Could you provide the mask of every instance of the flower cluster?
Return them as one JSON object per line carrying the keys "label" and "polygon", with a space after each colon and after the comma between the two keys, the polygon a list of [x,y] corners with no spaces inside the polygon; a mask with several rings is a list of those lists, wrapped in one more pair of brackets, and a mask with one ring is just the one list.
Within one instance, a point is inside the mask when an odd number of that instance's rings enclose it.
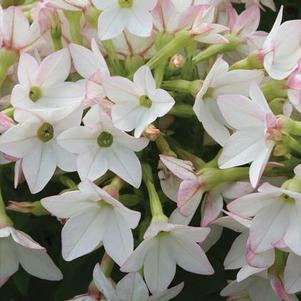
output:
{"label": "flower cluster", "polygon": [[[214,263],[205,254],[222,236],[224,227],[238,234],[224,261],[224,270],[238,270],[237,276],[219,293],[230,300],[267,301],[294,301],[301,288],[301,20],[284,21],[282,6],[270,32],[263,32],[258,29],[263,9],[277,10],[273,0],[21,0],[8,1],[0,9],[0,180],[3,191],[0,198],[0,287],[4,286],[21,265],[25,271],[36,277],[53,281],[60,281],[64,276],[41,245],[27,235],[18,220],[20,213],[27,214],[27,220],[35,218],[55,220],[61,227],[62,258],[68,262],[95,252],[98,257],[88,275],[90,284],[81,295],[66,297],[81,301],[166,301],[175,298],[184,288],[183,282],[170,288],[178,267],[195,274],[214,276]],[[16,191],[13,201],[8,201],[7,190]],[[114,272],[127,273],[118,283]],[[18,199],[18,191],[23,192],[22,201]],[[1,175],[13,169],[14,174]],[[238,13],[237,4],[243,12]]]}

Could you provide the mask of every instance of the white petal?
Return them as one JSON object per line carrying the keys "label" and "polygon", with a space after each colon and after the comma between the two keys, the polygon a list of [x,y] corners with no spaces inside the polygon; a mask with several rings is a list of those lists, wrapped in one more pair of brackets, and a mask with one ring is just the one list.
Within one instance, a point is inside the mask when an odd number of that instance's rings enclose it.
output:
{"label": "white petal", "polygon": [[152,294],[160,293],[166,289],[174,278],[176,270],[176,263],[170,254],[170,250],[166,241],[165,237],[156,237],[151,249],[148,252],[145,258],[144,269],[144,274],[146,282]]}
{"label": "white petal", "polygon": [[50,180],[54,173],[56,168],[56,163],[50,142],[42,144],[29,154],[23,158],[22,163],[22,167],[25,178],[32,193],[36,193],[42,190],[47,184]]}
{"label": "white petal", "polygon": [[18,258],[15,250],[13,241],[11,238],[7,237],[8,238],[0,238],[0,279],[9,277],[17,271],[19,266]]}
{"label": "white petal", "polygon": [[184,286],[184,281],[176,286],[166,290],[161,293],[157,294],[154,295],[149,298],[149,301],[167,301],[172,299],[176,297],[182,290]]}
{"label": "white petal", "polygon": [[199,245],[182,235],[172,233],[169,241],[171,250],[172,250],[171,255],[179,266],[188,271],[199,274],[210,275],[214,273],[213,269],[206,256],[204,252]]}
{"label": "white petal", "polygon": [[94,269],[93,274],[93,280],[98,290],[104,295],[107,300],[113,301],[117,301],[117,295],[112,283],[104,274],[99,264],[97,264]]}
{"label": "white petal", "polygon": [[39,69],[36,75],[36,79],[35,80],[37,85],[41,86],[44,88],[50,87],[53,85],[66,80],[69,75],[71,67],[71,60],[69,50],[65,48],[65,49],[60,50],[51,54],[44,59],[40,65]]}
{"label": "white petal", "polygon": [[156,84],[150,69],[147,65],[145,65],[141,67],[135,72],[133,80],[136,87],[140,92],[141,90],[142,95],[147,95],[152,92],[156,89]]}
{"label": "white petal", "polygon": [[152,16],[149,12],[145,11],[145,7],[141,9],[132,9],[132,13],[129,17],[128,22],[126,26],[127,30],[134,35],[142,37],[149,37],[151,34],[153,25],[153,21]]}
{"label": "white petal", "polygon": [[23,268],[30,274],[41,279],[52,280],[50,281],[55,281],[62,280],[63,276],[60,270],[56,266],[48,255],[45,250],[35,250],[29,249],[18,245],[17,249],[18,257]]}
{"label": "white petal", "polygon": [[108,168],[119,176],[127,182],[136,188],[139,188],[142,180],[142,172],[141,165],[139,160],[133,151],[116,145],[110,149],[110,154],[108,158]]}
{"label": "white petal", "polygon": [[301,289],[301,257],[296,255],[292,253],[290,253],[287,260],[284,273],[284,282],[286,291],[290,294],[296,293],[300,291]]}
{"label": "white petal", "polygon": [[19,83],[25,87],[30,87],[32,83],[32,79],[35,73],[38,68],[38,64],[35,58],[26,53],[22,53],[20,57],[18,68],[18,77]]}
{"label": "white petal", "polygon": [[116,287],[117,294],[118,298],[118,300],[123,301],[147,301],[149,296],[149,293],[143,279],[139,273],[129,273],[129,274],[119,281]]}
{"label": "white petal", "polygon": [[133,251],[134,246],[133,237],[132,233],[125,219],[114,210],[112,210],[107,218],[106,230],[103,241],[104,247],[106,251],[113,260],[120,266],[124,263],[126,259],[130,256]]}
{"label": "white petal", "polygon": [[98,247],[99,247],[104,235],[106,228],[106,210],[102,209],[101,211],[97,210],[91,210],[87,211],[68,220],[65,225],[62,231],[62,254],[64,259],[68,261],[75,259],[91,252]]}

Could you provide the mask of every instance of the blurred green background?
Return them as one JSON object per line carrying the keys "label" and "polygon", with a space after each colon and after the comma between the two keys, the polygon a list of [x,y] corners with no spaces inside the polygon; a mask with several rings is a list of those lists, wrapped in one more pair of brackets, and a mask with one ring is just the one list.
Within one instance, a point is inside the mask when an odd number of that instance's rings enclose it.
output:
{"label": "blurred green background", "polygon": [[[48,249],[51,256],[62,270],[64,274],[64,281],[57,283],[53,283],[41,280],[31,277],[21,269],[18,271],[0,291],[0,301],[63,301],[73,296],[84,292],[91,280],[92,269],[99,258],[99,250],[93,253],[68,263],[63,261],[60,254],[60,226],[55,218],[47,217],[40,218],[19,214],[12,214],[13,219],[16,221],[16,227],[23,230]],[[223,236],[215,246],[209,251],[208,256],[216,271],[216,275],[209,277],[205,277],[191,274],[179,269],[173,285],[185,280],[185,287],[183,292],[174,300],[181,301],[220,301],[226,299],[219,297],[219,292],[226,284],[226,279],[235,279],[235,273],[231,272],[225,272],[223,269],[223,260],[230,247],[235,235],[229,231],[224,231]],[[48,185],[42,194],[31,196],[24,184],[18,191],[13,191],[12,174],[12,168],[8,166],[0,170],[0,183],[10,183],[3,188],[3,193],[6,200],[37,200],[44,196],[52,195],[58,193],[64,188],[58,184]],[[280,5],[284,5],[285,20],[301,18],[301,0],[276,0],[278,10]],[[276,13],[267,9],[262,14],[261,29],[266,30],[270,29],[276,17]],[[182,124],[181,129],[193,128],[191,124]],[[187,139],[187,132],[183,133],[184,140],[194,141],[195,137],[191,137],[192,140]],[[199,132],[199,124],[193,125]],[[255,300],[258,301],[270,301],[268,300]],[[0,255],[0,260],[4,259]],[[216,151],[212,149],[212,153]]]}

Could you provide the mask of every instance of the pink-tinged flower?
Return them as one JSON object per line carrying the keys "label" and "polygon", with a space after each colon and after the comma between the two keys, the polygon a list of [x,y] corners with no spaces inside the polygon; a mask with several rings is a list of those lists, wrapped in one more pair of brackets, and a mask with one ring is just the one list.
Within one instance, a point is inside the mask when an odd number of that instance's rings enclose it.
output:
{"label": "pink-tinged flower", "polygon": [[52,114],[46,110],[39,112],[39,115],[30,114],[29,116],[27,111],[19,117],[27,120],[11,128],[1,135],[0,140],[0,150],[6,154],[18,158],[22,159],[21,164],[25,178],[32,193],[36,193],[42,190],[50,180],[54,173],[57,166],[63,170],[70,172],[76,170],[75,160],[75,156],[71,154],[58,145],[55,138],[62,132],[72,126],[80,125],[82,113],[82,108],[77,109],[69,108],[69,113],[67,110],[55,111]]}
{"label": "pink-tinged flower", "polygon": [[122,265],[132,252],[134,245],[131,229],[136,228],[140,219],[140,213],[127,208],[105,191],[101,189],[91,182],[83,182],[79,184],[79,190],[65,193],[57,196],[48,197],[41,200],[42,205],[52,214],[59,218],[68,219],[63,228],[62,233],[62,254],[65,260],[70,261],[79,257],[87,254],[103,245],[106,251],[109,255],[117,264]]}
{"label": "pink-tinged flower", "polygon": [[136,249],[133,253],[126,261],[120,270],[127,272],[134,272],[139,271],[143,266],[144,276],[147,284],[151,292],[155,294],[162,292],[169,286],[175,275],[177,265],[188,271],[199,274],[210,275],[214,273],[213,269],[208,260],[204,252],[197,243],[204,241],[210,230],[209,228],[199,228],[160,222],[153,222],[146,231],[144,236],[144,240]]}
{"label": "pink-tinged flower", "polygon": [[132,34],[143,37],[147,37],[151,35],[153,24],[152,17],[150,11],[155,7],[157,0],[93,0],[93,4],[102,12],[99,18],[98,27],[98,35],[101,40],[106,40],[114,38],[121,34],[124,29],[127,29]]}
{"label": "pink-tinged flower", "polygon": [[220,96],[217,101],[220,110],[227,123],[236,130],[226,142],[218,163],[220,168],[224,169],[251,163],[249,173],[250,177],[250,181],[253,187],[257,186],[275,144],[274,139],[280,131],[277,119],[272,112],[261,90],[256,84],[252,84],[250,88],[250,96],[251,100],[246,97],[239,95]]}
{"label": "pink-tinged flower", "polygon": [[8,226],[0,229],[0,258],[1,262],[0,273],[0,288],[19,268],[19,264],[27,272],[32,275],[39,278],[54,281],[58,281],[62,279],[63,275],[53,262],[43,247],[33,240],[25,233],[17,230],[10,226]]}
{"label": "pink-tinged flower", "polygon": [[39,64],[35,58],[25,53],[21,55],[18,70],[18,77],[19,83],[13,89],[11,98],[11,102],[17,111],[21,110],[21,111],[25,110],[33,112],[39,112],[43,110],[54,111],[64,108],[77,107],[82,103],[84,94],[82,88],[79,84],[72,82],[65,82],[65,81],[69,75],[71,67],[71,61],[68,49],[63,49],[48,56]]}
{"label": "pink-tinged flower", "polygon": [[190,33],[196,41],[207,44],[221,44],[228,43],[228,40],[221,34],[229,30],[229,28],[223,25],[214,23],[215,19],[215,14],[216,10],[214,6],[203,6],[198,12],[198,14],[194,20],[193,19],[192,25],[189,30]]}
{"label": "pink-tinged flower", "polygon": [[134,75],[133,82],[123,77],[106,77],[103,81],[103,85],[106,94],[110,100],[114,102],[114,105],[111,111],[113,124],[118,128],[125,131],[135,130],[134,137],[140,137],[146,127],[158,118],[163,116],[168,113],[175,103],[174,99],[165,90],[156,88],[156,84],[149,67],[145,65],[139,68]]}
{"label": "pink-tinged flower", "polygon": [[259,254],[254,255],[249,253],[248,245],[249,233],[249,229],[251,225],[251,219],[247,218],[244,218],[229,212],[225,212],[229,215],[218,219],[213,223],[232,230],[241,234],[234,240],[234,241],[224,261],[224,265],[226,270],[240,269],[237,275],[237,281],[240,282],[255,274],[258,274],[264,271],[268,271],[268,268],[272,266],[275,260],[275,253],[273,249],[267,251]]}
{"label": "pink-tinged flower", "polygon": [[148,140],[144,138],[135,138],[114,127],[110,118],[102,109],[99,105],[94,105],[83,118],[84,126],[79,126],[70,128],[63,133],[58,138],[58,143],[65,149],[72,153],[77,154],[77,158],[76,162],[77,170],[82,180],[88,179],[93,181],[105,174],[107,170],[111,170],[127,182],[137,188],[140,186],[142,178],[141,164],[135,153],[145,148],[148,144]]}
{"label": "pink-tinged flower", "polygon": [[289,101],[294,107],[298,112],[301,112],[301,63],[299,62],[297,69],[289,76],[287,84],[288,88],[287,92]]}
{"label": "pink-tinged flower", "polygon": [[44,0],[44,5],[55,8],[72,11],[83,11],[87,9],[87,8],[91,6],[91,0]]}
{"label": "pink-tinged flower", "polygon": [[281,24],[283,12],[283,8],[282,6],[272,29],[265,41],[262,50],[263,61],[265,69],[272,78],[277,80],[281,80],[286,78],[298,67],[298,63],[301,58],[301,42],[300,38],[301,32],[301,20],[297,20],[287,21]]}
{"label": "pink-tinged flower", "polygon": [[[276,301],[280,301],[280,300],[271,287],[270,280],[264,275],[259,274],[252,276],[245,280],[241,282],[233,281],[221,291],[221,296],[225,297],[229,297],[228,301],[233,300],[244,300],[257,301],[261,300]],[[290,301],[296,300],[295,298]]]}
{"label": "pink-tinged flower", "polygon": [[109,106],[109,102],[105,99],[106,95],[102,85],[103,77],[109,76],[109,70],[105,60],[101,52],[100,51],[96,41],[92,38],[91,45],[91,50],[85,47],[75,44],[70,44],[69,47],[74,66],[77,72],[86,80],[85,89],[85,103],[88,105],[92,105],[96,103],[100,104],[104,109]]}
{"label": "pink-tinged flower", "polygon": [[226,95],[233,94],[238,94],[248,96],[251,82],[255,82],[259,84],[263,78],[263,72],[256,70],[237,70],[229,71],[229,65],[220,57],[219,57],[209,72],[204,81],[201,88],[196,97],[195,103],[193,107],[195,113],[208,134],[221,145],[224,145],[230,136],[229,132],[226,126],[229,121],[224,119],[221,113],[216,101],[219,96],[223,95],[223,99],[228,98]]}
{"label": "pink-tinged flower", "polygon": [[301,291],[301,257],[293,253],[289,253],[286,263],[283,278],[285,289],[289,294],[293,294]]}
{"label": "pink-tinged flower", "polygon": [[283,248],[288,247],[296,254],[300,256],[301,254],[301,238],[299,228],[300,226],[301,194],[291,191],[273,186],[265,182],[258,190],[258,193],[253,193],[242,197],[232,202],[228,206],[228,210],[238,215],[245,217],[254,217],[251,224],[249,242],[248,247],[250,252],[255,253],[261,253],[274,248]]}
{"label": "pink-tinged flower", "polygon": [[299,300],[297,296],[293,294],[288,294],[283,284],[283,281],[278,274],[274,272],[270,277],[271,277],[271,285],[276,295],[278,296],[279,300],[288,301],[297,301]]}
{"label": "pink-tinged flower", "polygon": [[115,301],[167,301],[172,299],[180,293],[184,286],[184,284],[182,283],[172,288],[164,290],[163,292],[150,296],[149,295],[148,289],[140,273],[129,273],[117,283],[115,288],[111,280],[104,275],[99,264],[97,264],[94,269],[93,275],[93,279],[96,286],[99,290],[104,296],[106,300]]}
{"label": "pink-tinged flower", "polygon": [[230,183],[222,183],[213,188],[208,191],[210,184],[210,171],[206,175],[206,171],[201,171],[197,173],[194,169],[191,162],[178,159],[170,156],[160,155],[160,161],[166,167],[159,174],[161,186],[164,193],[172,200],[176,202],[178,207],[171,216],[171,221],[183,224],[189,224],[200,204],[202,199],[202,215],[201,226],[206,227],[212,224],[218,217],[223,209],[224,201],[224,197],[231,199],[233,199],[252,191],[249,183],[240,182]]}
{"label": "pink-tinged flower", "polygon": [[26,51],[32,48],[37,45],[40,41],[41,36],[37,22],[33,22],[31,25],[20,8],[15,6],[12,6],[3,10],[0,6],[0,48],[4,48],[19,51]]}

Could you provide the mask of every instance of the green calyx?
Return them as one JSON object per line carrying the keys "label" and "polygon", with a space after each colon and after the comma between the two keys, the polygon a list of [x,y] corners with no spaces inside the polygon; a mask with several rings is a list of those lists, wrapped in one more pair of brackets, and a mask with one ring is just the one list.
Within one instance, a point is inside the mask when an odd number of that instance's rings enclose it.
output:
{"label": "green calyx", "polygon": [[97,138],[97,143],[99,146],[100,147],[110,147],[113,143],[113,139],[114,141],[112,134],[109,133],[104,131],[104,132],[101,133]]}
{"label": "green calyx", "polygon": [[34,86],[32,88],[31,86],[29,93],[29,97],[33,102],[37,102],[42,96],[42,89],[40,87]]}
{"label": "green calyx", "polygon": [[46,122],[40,126],[40,127],[37,132],[37,136],[41,141],[45,143],[53,139],[54,135],[54,129],[52,125]]}
{"label": "green calyx", "polygon": [[133,0],[118,0],[119,6],[122,8],[131,8],[133,5]]}
{"label": "green calyx", "polygon": [[148,96],[144,95],[142,96],[140,96],[139,100],[140,106],[142,106],[146,108],[151,108],[152,106],[152,101]]}

